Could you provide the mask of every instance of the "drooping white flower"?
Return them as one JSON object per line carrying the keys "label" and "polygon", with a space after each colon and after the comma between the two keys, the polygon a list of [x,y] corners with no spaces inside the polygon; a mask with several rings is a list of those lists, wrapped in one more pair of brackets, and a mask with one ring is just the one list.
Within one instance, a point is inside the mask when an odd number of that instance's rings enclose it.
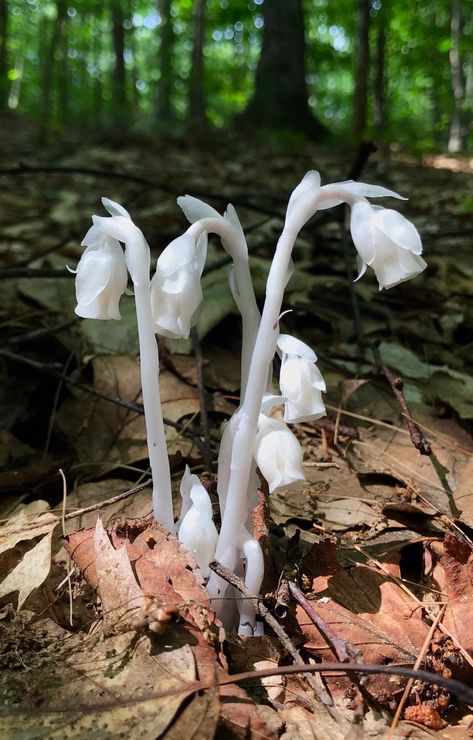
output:
{"label": "drooping white flower", "polygon": [[363,200],[353,203],[350,226],[353,240],[359,254],[359,278],[366,270],[369,265],[375,272],[379,285],[379,289],[390,288],[415,276],[424,270],[427,265],[421,256],[422,250],[421,239],[414,225],[403,216],[394,210],[373,206]]}
{"label": "drooping white flower", "polygon": [[256,462],[262,474],[268,483],[270,493],[279,488],[284,487],[297,480],[304,480],[305,476],[302,467],[302,459],[303,455],[301,447],[297,439],[283,421],[271,418],[263,414],[259,414],[258,429],[255,440],[254,455]]}
{"label": "drooping white flower", "polygon": [[114,239],[125,244],[125,262],[133,283],[146,283],[149,279],[149,271],[150,263],[149,248],[142,232],[131,219],[130,215],[123,206],[107,198],[102,198],[102,203],[111,216],[107,217],[94,215],[92,219],[95,227]]}
{"label": "drooping white flower", "polygon": [[153,318],[156,332],[163,336],[174,338],[188,338],[192,326],[197,322],[199,309],[203,298],[201,283],[201,277],[205,261],[207,249],[207,235],[205,231],[196,242],[191,234],[186,233],[174,240],[164,249],[157,262],[156,272],[151,281],[151,298]]}
{"label": "drooping white flower", "polygon": [[282,353],[282,361],[279,381],[281,392],[286,400],[284,418],[285,422],[296,423],[321,418],[326,412],[321,393],[327,389],[323,378],[315,363],[317,358],[314,352],[303,342],[289,335],[281,334],[278,340],[278,346]]}
{"label": "drooping white flower", "polygon": [[359,278],[363,275],[368,265],[372,267],[377,277],[380,289],[392,287],[417,275],[425,269],[426,263],[420,256],[422,252],[420,236],[411,222],[395,211],[370,205],[366,198],[391,197],[404,200],[399,194],[384,187],[350,180],[321,186],[319,173],[312,171],[307,173],[291,195],[286,214],[286,227],[298,231],[316,211],[330,208],[345,202],[351,206],[351,233],[359,255]]}
{"label": "drooping white flower", "polygon": [[[209,495],[203,485],[198,481],[193,483],[190,492],[191,505],[184,517],[178,531],[178,538],[182,545],[195,557],[204,578],[210,575],[209,563],[214,558],[218,535],[212,516],[212,508]],[[188,478],[192,479],[198,476],[189,475]]]}
{"label": "drooping white flower", "polygon": [[127,272],[123,250],[117,240],[107,235],[97,226],[92,226],[81,243],[87,247],[82,256],[77,266],[75,283],[77,303],[75,313],[82,318],[105,319],[120,319],[119,301],[126,288],[127,282]]}

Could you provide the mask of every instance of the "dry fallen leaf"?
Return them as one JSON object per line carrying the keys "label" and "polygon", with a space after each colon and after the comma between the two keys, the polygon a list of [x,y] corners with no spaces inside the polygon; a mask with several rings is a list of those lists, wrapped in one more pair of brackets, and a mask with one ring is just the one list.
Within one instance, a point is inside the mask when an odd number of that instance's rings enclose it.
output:
{"label": "dry fallen leaf", "polygon": [[[18,590],[18,609],[20,609],[30,594],[42,584],[48,576],[51,565],[51,547],[53,531],[60,520],[53,514],[44,510],[49,506],[41,501],[24,508],[10,519],[0,530],[0,554],[3,554],[0,563],[2,579],[0,583],[0,598]],[[22,550],[18,559],[17,545],[31,541],[33,539],[40,540],[31,548]]]}
{"label": "dry fallen leaf", "polygon": [[[412,599],[394,582],[373,568],[358,564],[349,569],[343,569],[338,563],[335,544],[329,540],[314,546],[302,563],[302,571],[312,584],[311,592],[308,596],[315,610],[332,629],[339,638],[352,644],[362,657],[362,662],[383,664],[414,662],[428,633],[428,628],[422,619],[422,611],[416,601]],[[324,660],[337,660],[304,610],[298,605],[296,611],[296,616],[304,641],[304,647],[314,655]],[[365,686],[376,698],[387,704],[402,685],[402,681],[381,675],[366,678]],[[351,680],[327,679],[335,694],[345,691]]]}

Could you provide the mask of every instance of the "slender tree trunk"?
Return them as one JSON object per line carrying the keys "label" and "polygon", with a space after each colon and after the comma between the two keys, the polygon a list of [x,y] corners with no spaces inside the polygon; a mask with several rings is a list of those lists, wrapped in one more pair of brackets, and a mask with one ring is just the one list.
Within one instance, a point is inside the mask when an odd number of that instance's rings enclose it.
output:
{"label": "slender tree trunk", "polygon": [[8,0],[0,0],[0,108],[6,108],[8,101],[8,18]]}
{"label": "slender tree trunk", "polygon": [[384,20],[378,17],[378,24],[376,42],[376,62],[374,84],[374,122],[376,130],[380,132],[385,128],[387,116],[386,113],[386,89],[385,66],[386,34]]}
{"label": "slender tree trunk", "polygon": [[370,62],[369,35],[370,25],[370,11],[371,5],[370,0],[358,0],[357,29],[356,37],[357,41],[356,55],[355,84],[353,110],[353,131],[356,138],[362,138],[367,122],[368,85]]}
{"label": "slender tree trunk", "polygon": [[103,96],[102,83],[99,72],[99,63],[101,51],[101,31],[103,12],[103,6],[100,0],[92,6],[91,28],[92,28],[90,53],[92,65],[95,72],[92,83],[92,111],[91,122],[93,126],[100,128],[103,123]]}
{"label": "slender tree trunk", "polygon": [[58,45],[58,49],[61,63],[58,67],[57,82],[57,119],[62,122],[67,124],[70,119],[69,102],[69,78],[70,80],[68,58],[67,54],[68,48],[68,34],[67,13],[65,13],[63,21]]}
{"label": "slender tree trunk", "polygon": [[158,11],[161,17],[158,60],[158,65],[160,76],[159,84],[157,92],[156,109],[156,120],[158,124],[164,124],[172,122],[174,118],[172,107],[173,69],[173,55],[175,38],[171,12],[171,8],[172,0],[158,0]]}
{"label": "slender tree trunk", "polygon": [[462,60],[460,50],[460,45],[463,27],[463,19],[461,11],[461,0],[452,0],[451,5],[451,42],[449,56],[450,65],[451,83],[453,99],[453,108],[450,121],[450,126],[448,146],[448,151],[452,153],[456,153],[462,150],[464,141],[463,114],[463,106],[465,94],[465,79],[462,67]]}
{"label": "slender tree trunk", "polygon": [[41,107],[40,140],[44,141],[47,135],[51,117],[52,99],[53,87],[56,75],[55,70],[56,66],[55,61],[56,53],[60,43],[66,16],[67,7],[66,0],[56,0],[56,16],[54,21],[50,38],[43,61],[42,94]]}
{"label": "slender tree trunk", "polygon": [[193,36],[192,59],[192,65],[190,77],[189,98],[189,122],[192,127],[200,129],[205,127],[206,120],[205,115],[204,72],[204,54],[203,56],[205,23],[206,0],[195,0],[193,14]]}
{"label": "slender tree trunk", "polygon": [[302,0],[267,0],[262,7],[264,23],[262,50],[256,73],[254,94],[245,112],[238,118],[239,122],[254,127],[262,127],[272,129],[286,129],[316,137],[320,136],[326,129],[313,117],[308,104],[308,93],[306,85],[305,50],[305,30]]}
{"label": "slender tree trunk", "polygon": [[113,115],[116,122],[123,126],[127,121],[127,109],[128,105],[126,87],[126,73],[124,53],[125,53],[125,39],[124,20],[123,3],[119,0],[111,0],[112,30],[112,38],[115,60],[112,83],[113,89]]}

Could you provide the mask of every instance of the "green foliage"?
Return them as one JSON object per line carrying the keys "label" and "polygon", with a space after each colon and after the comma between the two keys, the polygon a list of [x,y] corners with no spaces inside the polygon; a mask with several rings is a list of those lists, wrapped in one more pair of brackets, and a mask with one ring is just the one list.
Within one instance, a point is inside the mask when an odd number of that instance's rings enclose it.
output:
{"label": "green foliage", "polygon": [[[61,0],[7,0],[9,18],[6,81],[9,106],[34,118],[40,118],[45,90],[45,68],[52,52],[50,123],[56,129],[79,123],[82,129],[115,126],[124,121],[144,128],[156,125],[156,107],[162,81],[158,62],[163,22],[158,9],[163,7],[157,0],[129,0],[120,4],[124,12],[126,110],[117,110],[112,83],[116,63],[112,35],[111,0],[71,0],[66,5],[66,16],[58,31],[58,10]],[[435,4],[422,0],[399,4],[389,0],[373,0],[371,14],[371,54],[373,79],[377,33],[382,24],[387,35],[385,65],[387,122],[377,136],[421,149],[445,145],[453,103],[449,68],[450,36],[450,1],[442,0]],[[225,126],[246,106],[253,92],[254,78],[262,43],[264,0],[206,0],[204,51],[204,85],[207,121],[216,126]],[[334,3],[329,0],[305,0],[308,99],[318,119],[337,135],[349,133],[352,122],[357,2]],[[172,49],[171,112],[185,123],[187,117],[193,34],[193,0],[173,0],[171,7]],[[470,0],[463,0],[464,25],[461,46],[467,76],[473,79],[473,15]],[[373,120],[373,84],[369,90],[369,118]]]}

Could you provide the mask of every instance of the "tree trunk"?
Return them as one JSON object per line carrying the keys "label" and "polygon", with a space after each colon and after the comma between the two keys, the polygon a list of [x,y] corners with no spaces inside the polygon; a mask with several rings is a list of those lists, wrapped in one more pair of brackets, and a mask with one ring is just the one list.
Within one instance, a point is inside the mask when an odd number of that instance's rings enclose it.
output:
{"label": "tree trunk", "polygon": [[115,121],[122,126],[126,123],[127,119],[126,71],[124,58],[125,48],[125,39],[124,22],[123,3],[119,0],[111,0],[112,30],[112,40],[115,58],[112,83],[113,89],[113,114]]}
{"label": "tree trunk", "polygon": [[42,92],[41,105],[40,140],[44,141],[47,136],[51,115],[53,86],[55,78],[55,59],[57,50],[60,45],[67,9],[66,0],[56,0],[56,16],[54,21],[50,38],[43,61]]}
{"label": "tree trunk", "polygon": [[313,117],[308,104],[308,95],[305,76],[305,30],[302,0],[269,0],[263,5],[264,23],[262,50],[256,73],[254,94],[246,110],[239,119],[244,124],[272,129],[286,129],[316,137],[320,136],[326,129]]}
{"label": "tree trunk", "polygon": [[368,85],[370,61],[369,39],[370,21],[370,12],[371,4],[370,0],[358,0],[357,26],[356,39],[356,57],[355,84],[353,108],[353,131],[356,138],[361,139],[366,128],[367,120]]}
{"label": "tree trunk", "polygon": [[7,106],[8,98],[8,14],[8,4],[7,0],[0,0],[0,108],[4,108]]}
{"label": "tree trunk", "polygon": [[190,77],[189,98],[189,121],[192,127],[197,128],[205,128],[205,113],[204,74],[204,58],[203,54],[206,4],[206,0],[195,0],[193,14],[193,36],[192,59],[192,65]]}
{"label": "tree trunk", "polygon": [[171,8],[172,0],[158,0],[158,11],[161,17],[158,60],[158,65],[160,76],[159,84],[157,93],[156,110],[156,119],[158,124],[164,124],[172,122],[174,118],[172,107],[173,69],[174,31],[171,13]]}
{"label": "tree trunk", "polygon": [[463,18],[461,12],[461,7],[460,0],[452,0],[451,5],[451,43],[449,55],[451,80],[453,99],[453,108],[450,120],[450,126],[448,146],[449,153],[457,153],[461,151],[463,147],[464,138],[463,115],[463,106],[465,94],[465,80],[462,67],[462,60],[460,52],[460,46],[463,27]]}
{"label": "tree trunk", "polygon": [[385,68],[386,33],[384,21],[380,16],[378,22],[376,45],[376,63],[374,85],[374,121],[375,127],[378,132],[382,131],[386,124],[386,91]]}

